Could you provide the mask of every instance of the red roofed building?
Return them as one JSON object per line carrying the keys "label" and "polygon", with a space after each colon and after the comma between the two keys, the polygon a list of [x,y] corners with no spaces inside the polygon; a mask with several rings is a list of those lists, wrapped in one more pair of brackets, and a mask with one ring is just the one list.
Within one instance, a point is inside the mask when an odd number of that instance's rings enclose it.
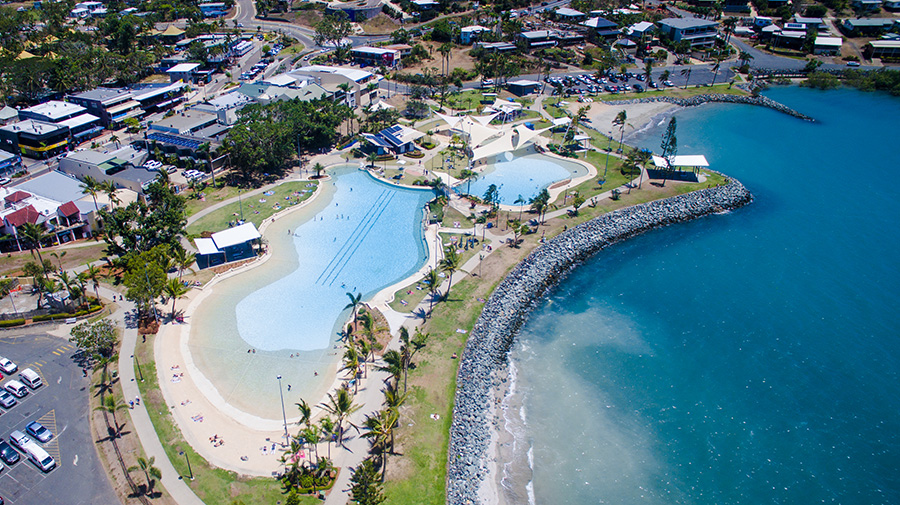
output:
{"label": "red roofed building", "polygon": [[72,200],[61,205],[57,210],[57,215],[65,220],[69,224],[83,220],[81,218],[80,211],[76,204]]}
{"label": "red roofed building", "polygon": [[26,223],[36,224],[42,216],[33,206],[29,205],[28,206],[15,211],[4,218],[7,224],[12,227],[17,228]]}
{"label": "red roofed building", "polygon": [[31,197],[32,195],[26,192],[22,191],[16,191],[5,198],[6,205],[9,206]]}

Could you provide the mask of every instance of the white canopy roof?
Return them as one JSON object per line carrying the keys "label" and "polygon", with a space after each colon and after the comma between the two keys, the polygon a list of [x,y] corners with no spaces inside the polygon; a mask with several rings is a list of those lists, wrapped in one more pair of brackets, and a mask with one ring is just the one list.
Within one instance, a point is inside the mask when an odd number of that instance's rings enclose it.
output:
{"label": "white canopy roof", "polygon": [[514,128],[502,131],[502,135],[498,138],[487,144],[473,149],[473,161],[496,155],[505,152],[513,151],[521,148],[531,143],[533,138],[548,130],[549,128],[541,130],[533,130],[523,125],[519,125]]}
{"label": "white canopy roof", "polygon": [[484,126],[488,126],[492,120],[498,116],[500,112],[496,112],[485,116],[474,116],[471,118],[480,123],[480,124]]}
{"label": "white canopy roof", "polygon": [[201,255],[208,255],[220,253],[214,242],[211,238],[196,238],[194,242],[198,250]]}
{"label": "white canopy roof", "polygon": [[254,224],[249,222],[244,224],[215,233],[211,237],[217,248],[221,249],[256,239],[261,237]]}
{"label": "white canopy roof", "polygon": [[[673,157],[672,162],[672,166],[679,167],[709,167],[709,164],[704,155],[678,155]],[[667,167],[668,165],[665,158],[653,155],[653,164],[658,167]]]}
{"label": "white canopy roof", "polygon": [[372,111],[376,111],[386,109],[392,109],[395,107],[383,101],[379,101],[375,103],[370,105],[369,109]]}
{"label": "white canopy roof", "polygon": [[555,126],[560,126],[565,125],[571,123],[571,118],[569,117],[561,117],[553,120],[552,123]]}

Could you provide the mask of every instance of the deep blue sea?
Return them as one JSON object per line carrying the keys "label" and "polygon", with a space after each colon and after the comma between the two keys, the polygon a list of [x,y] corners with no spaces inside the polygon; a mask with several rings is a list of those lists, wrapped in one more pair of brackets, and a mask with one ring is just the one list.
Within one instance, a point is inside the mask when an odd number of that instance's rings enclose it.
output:
{"label": "deep blue sea", "polygon": [[[571,274],[531,316],[513,352],[517,394],[507,399],[507,427],[519,437],[505,480],[511,501],[562,504],[612,503],[690,504],[900,504],[900,309],[900,177],[897,133],[900,122],[900,98],[848,90],[823,92],[791,87],[771,90],[765,94],[819,120],[810,124],[764,108],[738,105],[706,105],[677,112],[679,154],[705,154],[713,168],[739,178],[755,196],[754,203],[743,209],[652,232],[605,250]],[[657,151],[667,118],[633,138],[631,142]]]}

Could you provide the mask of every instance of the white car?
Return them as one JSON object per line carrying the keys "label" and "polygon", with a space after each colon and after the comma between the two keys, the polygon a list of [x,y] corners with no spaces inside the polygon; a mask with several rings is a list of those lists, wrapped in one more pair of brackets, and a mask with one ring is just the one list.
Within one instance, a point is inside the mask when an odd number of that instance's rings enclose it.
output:
{"label": "white car", "polygon": [[0,356],[0,370],[8,374],[14,373],[18,369],[16,364],[10,360],[4,357]]}

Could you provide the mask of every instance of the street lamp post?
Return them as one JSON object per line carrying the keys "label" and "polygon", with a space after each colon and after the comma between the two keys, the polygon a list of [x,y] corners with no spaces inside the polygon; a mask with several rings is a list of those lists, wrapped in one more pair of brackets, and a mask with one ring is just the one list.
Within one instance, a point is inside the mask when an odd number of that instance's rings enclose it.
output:
{"label": "street lamp post", "polygon": [[286,416],[283,395],[283,390],[281,384],[282,376],[277,374],[277,379],[279,382],[279,390],[280,394],[283,417],[284,426],[285,446],[289,445],[289,436],[286,424]]}
{"label": "street lamp post", "polygon": [[242,207],[241,191],[239,188],[238,193],[239,200],[239,204],[241,220],[242,222],[244,218],[243,216]]}
{"label": "street lamp post", "polygon": [[611,153],[612,132],[610,129],[608,138],[609,138],[606,161],[604,171],[604,181],[605,181],[607,174],[608,165],[610,153]]}
{"label": "street lamp post", "polygon": [[186,460],[189,472],[189,478],[192,482],[194,480],[193,473],[192,475],[192,470],[188,454],[184,451],[180,451],[179,455],[184,455],[184,456]]}
{"label": "street lamp post", "polygon": [[143,382],[144,380],[141,369],[139,361],[137,355],[130,356],[134,359],[139,373],[140,381]]}

